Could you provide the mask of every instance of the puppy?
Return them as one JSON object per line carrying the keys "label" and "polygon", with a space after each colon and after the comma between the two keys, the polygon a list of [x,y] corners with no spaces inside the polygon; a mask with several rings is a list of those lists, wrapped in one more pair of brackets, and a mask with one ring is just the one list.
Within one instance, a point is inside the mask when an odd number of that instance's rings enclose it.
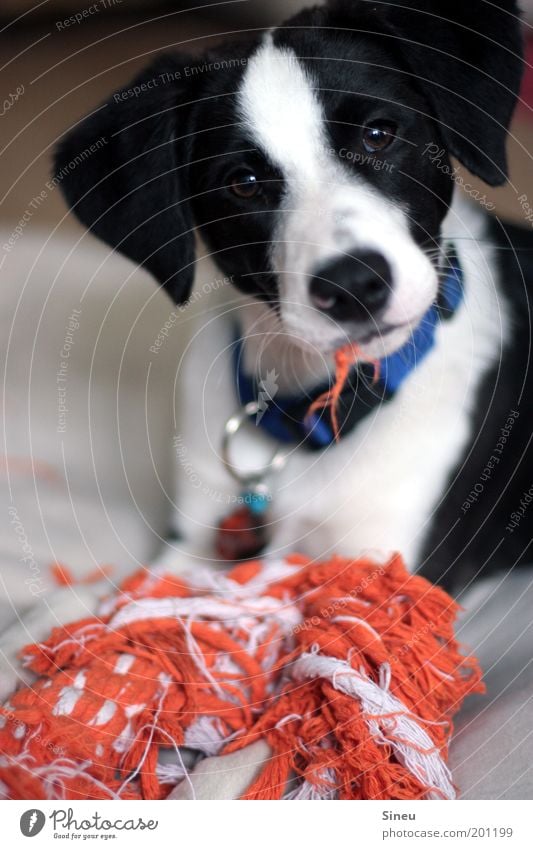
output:
{"label": "puppy", "polygon": [[[97,149],[60,181],[67,200],[83,223],[109,244],[149,270],[177,304],[202,298],[219,271],[231,284],[216,298],[217,312],[202,310],[183,370],[183,422],[177,439],[202,485],[179,473],[175,530],[180,542],[169,546],[168,561],[213,560],[215,529],[242,489],[219,458],[225,424],[237,408],[261,392],[274,410],[240,448],[240,465],[248,471],[271,437],[286,444],[287,463],[272,482],[266,545],[272,553],[298,549],[320,558],[335,550],[353,555],[368,551],[401,551],[408,563],[449,586],[461,586],[483,569],[515,565],[528,542],[527,521],[510,529],[511,515],[531,483],[527,473],[528,427],[524,413],[531,398],[528,351],[527,288],[531,279],[531,237],[487,217],[485,196],[468,205],[458,190],[451,154],[489,185],[501,184],[506,178],[505,140],[521,77],[521,36],[516,4],[475,4],[451,10],[443,3],[334,2],[306,11],[254,42],[234,45],[196,61],[180,55],[163,56],[66,136],[56,155],[58,176],[84,151]],[[340,433],[336,441],[328,430],[326,409],[312,428],[306,412],[329,385],[335,351],[347,343],[357,346],[358,360],[340,400]],[[382,377],[372,386],[367,365],[377,365]],[[456,290],[445,302],[450,279]]]}
{"label": "puppy", "polygon": [[[271,498],[262,542],[271,553],[302,550],[317,558],[328,554],[401,551],[410,566],[455,589],[491,567],[512,568],[525,554],[530,535],[527,520],[509,527],[523,494],[531,485],[528,410],[532,395],[527,300],[532,274],[531,234],[487,217],[488,202],[450,162],[451,155],[491,186],[506,181],[506,134],[521,80],[521,34],[516,3],[333,2],[306,11],[254,41],[233,45],[198,59],[166,54],[67,135],[56,155],[56,172],[62,176],[81,151],[96,150],[60,180],[65,197],[82,222],[112,247],[148,269],[177,304],[204,300],[181,374],[183,419],[176,443],[194,471],[194,480],[179,467],[174,532],[179,541],[168,544],[168,563],[214,560],[216,528],[243,490],[220,457],[226,422],[244,402],[260,398],[268,411],[238,447],[237,475],[263,464],[267,443],[285,444],[284,467],[270,482]],[[332,437],[327,407],[309,423],[309,407],[331,385],[335,351],[349,343],[358,354],[336,411],[340,433]],[[231,283],[206,297],[216,273]],[[460,181],[475,199],[467,202]]]}
{"label": "puppy", "polygon": [[[479,574],[497,568],[511,569],[527,557],[531,524],[520,505],[532,485],[530,327],[528,307],[533,271],[533,235],[488,216],[489,201],[452,162],[451,156],[492,187],[504,183],[507,173],[505,143],[521,79],[521,33],[516,3],[331,0],[254,39],[230,45],[197,59],[178,54],[164,55],[67,134],[56,152],[55,171],[66,199],[83,224],[115,250],[148,269],[177,305],[191,304],[196,323],[181,371],[181,421],[175,440],[178,463],[175,517],[161,564],[179,571],[200,563],[219,564],[223,527],[236,506],[242,515],[249,497],[251,521],[234,555],[303,551],[319,559],[335,551],[346,555],[402,553],[408,565],[457,592]],[[324,404],[334,382],[335,354],[348,346],[355,360],[334,404]]]}

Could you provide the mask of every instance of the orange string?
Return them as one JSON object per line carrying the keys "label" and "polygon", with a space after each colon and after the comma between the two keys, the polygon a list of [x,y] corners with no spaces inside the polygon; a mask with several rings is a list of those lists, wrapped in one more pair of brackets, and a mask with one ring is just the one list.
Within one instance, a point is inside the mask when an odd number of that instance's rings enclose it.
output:
{"label": "orange string", "polygon": [[[330,409],[331,420],[335,443],[340,440],[340,430],[338,418],[338,404],[343,391],[351,369],[356,362],[361,359],[361,352],[358,346],[352,342],[335,351],[335,381],[334,385],[313,402],[308,411],[307,416],[311,416],[315,412],[326,408]],[[379,361],[371,361],[374,366],[374,383],[378,380],[380,371]]]}
{"label": "orange string", "polygon": [[95,583],[107,576],[113,571],[111,565],[103,565],[90,572],[82,578],[77,578],[67,566],[56,561],[50,567],[52,577],[59,586],[69,586]]}

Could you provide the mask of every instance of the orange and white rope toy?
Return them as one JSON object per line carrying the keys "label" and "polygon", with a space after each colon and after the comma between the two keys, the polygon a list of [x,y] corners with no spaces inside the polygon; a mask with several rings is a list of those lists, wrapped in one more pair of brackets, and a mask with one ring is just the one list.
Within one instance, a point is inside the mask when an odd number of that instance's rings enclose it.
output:
{"label": "orange and white rope toy", "polygon": [[25,648],[25,664],[39,676],[34,686],[18,690],[0,711],[0,792],[13,799],[164,799],[186,776],[180,746],[195,750],[203,756],[225,755],[265,738],[274,753],[242,798],[255,799],[451,799],[456,794],[446,760],[453,716],[467,694],[483,689],[476,659],[462,656],[452,630],[458,607],[445,592],[420,577],[408,574],[398,555],[383,567],[368,560],[333,559],[317,564],[297,556],[282,560],[257,561],[239,566],[227,573],[193,570],[188,579],[142,569],[102,604],[98,615],[55,630],[47,642]]}

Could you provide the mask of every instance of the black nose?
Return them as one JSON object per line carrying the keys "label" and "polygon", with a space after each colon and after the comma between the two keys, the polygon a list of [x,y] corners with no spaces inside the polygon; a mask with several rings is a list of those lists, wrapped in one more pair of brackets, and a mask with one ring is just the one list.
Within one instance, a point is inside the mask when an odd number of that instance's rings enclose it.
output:
{"label": "black nose", "polygon": [[392,271],[386,259],[378,252],[369,251],[344,257],[318,269],[310,284],[310,297],[314,306],[332,318],[341,321],[365,321],[378,315],[384,308],[391,294],[392,286]]}

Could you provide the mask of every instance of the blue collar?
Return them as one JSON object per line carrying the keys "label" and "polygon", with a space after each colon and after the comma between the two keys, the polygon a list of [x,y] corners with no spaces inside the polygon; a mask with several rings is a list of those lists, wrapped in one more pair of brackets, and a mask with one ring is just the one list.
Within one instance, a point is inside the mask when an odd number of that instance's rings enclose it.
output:
{"label": "blue collar", "polygon": [[[350,375],[339,402],[340,437],[346,435],[374,408],[393,397],[406,380],[434,347],[438,322],[452,318],[464,298],[464,273],[454,249],[450,248],[446,256],[446,268],[440,284],[437,302],[431,306],[404,346],[379,362],[379,379],[373,383],[374,364],[358,364]],[[236,348],[236,378],[240,403],[244,405],[252,401],[263,400],[264,408],[256,423],[278,442],[289,444],[300,443],[312,450],[323,449],[333,444],[335,439],[328,411],[318,411],[310,416],[306,415],[310,405],[329,388],[327,384],[319,387],[311,393],[297,396],[270,396],[271,388],[243,372],[241,352],[242,344],[239,339]]]}

